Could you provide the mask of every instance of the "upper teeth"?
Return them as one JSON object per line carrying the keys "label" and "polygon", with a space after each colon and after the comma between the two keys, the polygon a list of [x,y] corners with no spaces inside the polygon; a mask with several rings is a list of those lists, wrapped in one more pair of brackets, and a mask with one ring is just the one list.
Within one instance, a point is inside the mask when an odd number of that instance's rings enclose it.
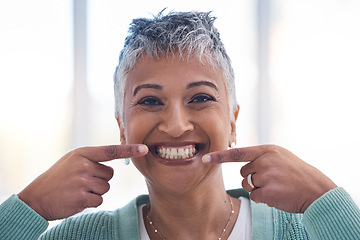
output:
{"label": "upper teeth", "polygon": [[196,148],[192,145],[190,146],[188,146],[179,148],[169,147],[171,148],[165,147],[159,147],[157,151],[157,154],[163,158],[168,159],[183,159],[191,157],[193,157],[194,154],[196,154]]}

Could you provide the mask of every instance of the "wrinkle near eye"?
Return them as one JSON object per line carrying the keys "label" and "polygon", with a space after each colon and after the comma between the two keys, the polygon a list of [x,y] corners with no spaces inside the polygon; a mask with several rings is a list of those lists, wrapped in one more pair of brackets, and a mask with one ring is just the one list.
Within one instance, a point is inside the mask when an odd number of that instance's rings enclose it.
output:
{"label": "wrinkle near eye", "polygon": [[133,107],[137,105],[137,102],[133,99],[131,99],[130,104],[131,107]]}

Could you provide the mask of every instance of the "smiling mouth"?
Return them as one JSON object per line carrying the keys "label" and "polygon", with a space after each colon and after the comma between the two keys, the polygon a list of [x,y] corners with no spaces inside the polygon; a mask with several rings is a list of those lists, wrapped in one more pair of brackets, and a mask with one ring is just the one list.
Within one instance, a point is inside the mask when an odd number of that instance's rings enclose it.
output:
{"label": "smiling mouth", "polygon": [[172,145],[164,144],[154,145],[149,147],[150,151],[155,158],[159,163],[169,166],[176,166],[187,165],[193,163],[201,153],[203,148],[204,148],[203,144],[193,143],[188,143],[183,145],[177,144]]}

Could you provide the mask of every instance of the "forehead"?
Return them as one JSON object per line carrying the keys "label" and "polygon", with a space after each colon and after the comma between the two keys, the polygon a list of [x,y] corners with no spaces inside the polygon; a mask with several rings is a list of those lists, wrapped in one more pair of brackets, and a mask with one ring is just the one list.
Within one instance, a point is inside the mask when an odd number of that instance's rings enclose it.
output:
{"label": "forehead", "polygon": [[198,56],[193,56],[188,59],[184,60],[177,55],[169,57],[161,57],[158,59],[143,56],[139,58],[133,68],[128,72],[125,89],[130,90],[139,84],[151,83],[168,84],[177,84],[178,86],[196,81],[208,81],[212,82],[219,87],[225,86],[225,80],[221,70],[216,63],[210,62],[204,58],[200,60]]}

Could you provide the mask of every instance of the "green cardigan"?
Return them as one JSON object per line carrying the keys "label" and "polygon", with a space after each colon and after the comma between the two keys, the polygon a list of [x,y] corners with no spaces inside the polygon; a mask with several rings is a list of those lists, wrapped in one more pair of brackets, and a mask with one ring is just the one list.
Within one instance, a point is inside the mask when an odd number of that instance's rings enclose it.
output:
{"label": "green cardigan", "polygon": [[[15,195],[13,195],[0,206],[0,239],[28,239],[26,240],[36,239],[127,239],[125,240],[139,239],[139,235],[137,213],[137,206],[150,202],[147,195],[139,196],[123,208],[112,211],[104,211],[68,218],[64,220],[58,225],[46,232],[48,226],[48,222],[30,208]],[[360,211],[359,209],[345,190],[341,188],[337,188],[325,194],[317,200],[308,208],[304,214],[291,214],[269,207],[264,204],[257,204],[251,201],[252,223],[252,239],[260,240],[267,239],[337,239],[360,239]],[[227,191],[230,195],[237,198],[241,196],[249,197],[248,193],[242,189]]]}

